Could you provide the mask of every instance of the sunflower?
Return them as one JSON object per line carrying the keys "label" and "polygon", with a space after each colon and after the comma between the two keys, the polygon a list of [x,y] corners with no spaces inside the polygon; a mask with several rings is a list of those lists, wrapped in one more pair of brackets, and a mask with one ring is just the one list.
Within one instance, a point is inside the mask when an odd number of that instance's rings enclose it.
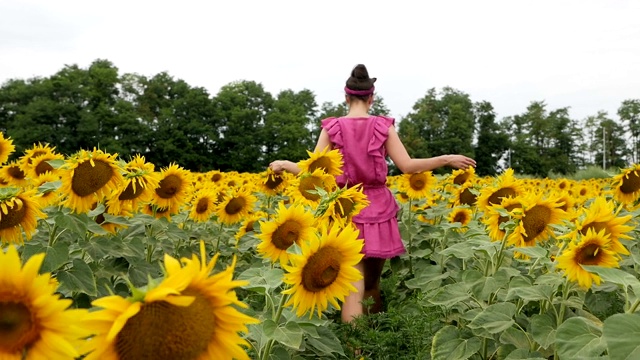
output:
{"label": "sunflower", "polygon": [[369,202],[366,195],[362,191],[361,185],[356,185],[358,186],[339,188],[330,194],[325,198],[322,199],[316,210],[315,217],[326,218],[344,224],[350,222],[354,216],[361,212],[364,208],[368,206]]}
{"label": "sunflower", "polygon": [[33,144],[35,145],[31,148],[26,150],[20,158],[20,162],[21,166],[25,169],[31,165],[33,159],[37,157],[42,155],[53,154],[55,150],[55,147],[51,147],[50,145],[46,143],[43,146],[42,142],[37,144]]}
{"label": "sunflower", "polygon": [[48,273],[39,274],[39,270],[44,260],[45,254],[41,253],[31,256],[23,266],[18,253],[14,246],[9,246],[6,252],[0,250],[0,359],[18,360],[23,359],[72,359],[82,356],[78,350],[83,338],[90,336],[90,331],[83,329],[83,322],[88,312],[83,309],[69,309],[73,300],[63,299],[56,293],[57,283]]}
{"label": "sunflower", "polygon": [[38,218],[45,218],[46,216],[41,210],[36,198],[37,194],[37,189],[25,190],[12,187],[0,189],[0,243],[13,243],[22,244],[25,236],[29,240],[36,231]]}
{"label": "sunflower", "polygon": [[338,149],[329,150],[329,145],[322,150],[314,152],[307,151],[309,158],[305,160],[299,161],[297,165],[301,169],[301,173],[313,173],[316,169],[320,169],[329,175],[338,176],[343,173],[342,167],[343,165],[342,155]]}
{"label": "sunflower", "polygon": [[452,206],[458,206],[463,205],[474,206],[477,201],[477,195],[474,193],[475,191],[474,185],[469,181],[468,181],[453,190],[452,199]]}
{"label": "sunflower", "polygon": [[190,172],[175,164],[171,164],[169,167],[162,169],[159,183],[153,194],[153,203],[157,205],[160,208],[179,208],[186,203],[191,192]]}
{"label": "sunflower", "polygon": [[48,172],[52,173],[56,172],[56,168],[49,163],[49,161],[55,161],[64,162],[64,155],[58,154],[52,152],[50,153],[44,154],[34,157],[28,165],[25,165],[25,169],[29,178],[34,179]]}
{"label": "sunflower", "polygon": [[502,198],[509,197],[516,197],[524,192],[522,180],[519,180],[515,178],[513,169],[509,168],[504,173],[497,177],[495,185],[488,185],[488,184],[480,189],[480,193],[477,199],[477,206],[481,209],[485,211],[492,205],[500,204]]}
{"label": "sunflower", "polygon": [[615,199],[622,203],[628,204],[632,204],[637,200],[640,193],[640,164],[634,164],[634,165],[621,171],[621,173],[613,177],[611,186],[614,191],[614,195]]}
{"label": "sunflower", "polygon": [[29,181],[27,174],[17,161],[14,160],[1,167],[0,168],[0,177],[6,180],[9,185],[20,187],[28,187]]}
{"label": "sunflower", "polygon": [[466,227],[470,222],[472,220],[473,216],[472,210],[467,207],[455,207],[448,215],[446,220],[450,223],[457,223],[461,224],[461,229],[458,229],[462,232],[466,231]]}
{"label": "sunflower", "polygon": [[403,174],[401,183],[399,184],[401,192],[405,193],[410,199],[423,199],[427,197],[437,182],[437,178],[433,175],[431,171],[422,172],[410,174]]}
{"label": "sunflower", "polygon": [[220,171],[216,170],[212,170],[208,172],[207,171],[206,175],[209,181],[218,184],[216,183],[220,183],[224,178],[224,173]]}
{"label": "sunflower", "polygon": [[171,221],[171,216],[179,213],[180,209],[179,205],[174,205],[171,207],[161,207],[153,203],[145,203],[141,208],[141,212],[148,215],[152,216],[158,219],[165,218],[169,221]]}
{"label": "sunflower", "polygon": [[288,258],[287,249],[295,243],[298,245],[312,238],[314,231],[314,224],[315,220],[313,214],[306,211],[303,205],[299,204],[292,204],[287,208],[281,201],[278,205],[277,213],[273,220],[259,222],[261,231],[257,236],[261,241],[257,248],[258,252],[269,259],[273,262],[280,261],[281,264],[287,263]]}
{"label": "sunflower", "polygon": [[619,207],[616,211],[615,205],[611,201],[607,201],[603,195],[595,198],[588,208],[583,208],[582,212],[574,222],[575,229],[561,238],[575,238],[577,232],[585,236],[590,228],[597,232],[604,230],[606,235],[610,237],[610,249],[621,254],[628,255],[629,251],[620,243],[619,239],[632,239],[627,233],[635,229],[635,226],[626,225],[632,219],[632,215],[618,216],[623,207]]}
{"label": "sunflower", "polygon": [[205,187],[195,192],[193,199],[190,201],[189,214],[190,219],[196,222],[205,222],[209,220],[216,210],[215,202],[218,196],[217,191],[211,187]]}
{"label": "sunflower", "polygon": [[[113,220],[105,216],[105,213],[123,218],[129,218],[133,216],[131,209],[126,206],[120,207],[118,213],[116,213],[111,209],[110,209],[108,204],[104,204],[105,208],[105,212],[94,217],[95,222],[99,225],[106,231],[112,234],[116,234],[118,230],[127,228],[130,225],[126,222],[121,220]],[[96,202],[92,210],[97,206]]]}
{"label": "sunflower", "polygon": [[364,258],[362,253],[363,241],[358,239],[358,231],[352,224],[342,229],[332,228],[322,228],[316,240],[301,243],[301,255],[291,254],[291,265],[283,265],[287,272],[282,280],[291,287],[281,293],[292,295],[285,306],[293,305],[299,318],[308,312],[311,318],[316,308],[319,317],[328,307],[328,302],[338,309],[340,308],[338,301],[342,301],[351,292],[358,292],[352,283],[364,278],[361,273],[355,266]]}
{"label": "sunflower", "polygon": [[286,173],[277,174],[269,168],[266,171],[262,173],[262,177],[260,182],[261,186],[260,189],[266,194],[271,196],[280,194],[287,186],[287,181]]}
{"label": "sunflower", "polygon": [[334,190],[336,186],[335,177],[326,173],[321,169],[317,169],[310,173],[300,173],[289,189],[290,190],[289,195],[296,201],[314,207],[318,205],[321,198],[321,195],[317,193],[317,188],[319,188],[326,192],[330,192]]}
{"label": "sunflower", "polygon": [[457,169],[452,172],[450,176],[451,182],[456,185],[461,185],[473,182],[475,175],[475,168],[471,166],[466,169]]}
{"label": "sunflower", "polygon": [[619,267],[619,257],[611,247],[611,239],[604,229],[597,232],[590,228],[585,235],[580,236],[580,240],[570,242],[569,245],[557,259],[557,268],[563,270],[565,275],[571,281],[580,283],[578,284],[587,289],[591,288],[593,282],[600,285],[600,277],[585,270],[581,265],[593,265],[611,268],[614,267]]}
{"label": "sunflower", "polygon": [[[36,199],[41,209],[51,205],[57,204],[60,199],[60,194],[58,190],[61,184],[59,176],[54,174],[50,172],[46,172],[48,173],[43,174],[32,180],[31,185],[33,188],[38,189],[38,193]],[[48,186],[42,186],[46,184]]]}
{"label": "sunflower", "polygon": [[545,198],[540,194],[531,193],[521,197],[521,210],[513,214],[513,217],[517,219],[517,225],[514,230],[509,236],[507,240],[508,244],[518,247],[523,247],[534,246],[537,241],[542,241],[554,236],[554,232],[550,225],[558,224],[567,217],[567,213],[560,208],[561,205],[556,198]]}
{"label": "sunflower", "polygon": [[223,201],[217,206],[216,213],[220,222],[227,224],[234,224],[240,222],[254,208],[257,198],[244,188],[235,188],[228,191]]}
{"label": "sunflower", "polygon": [[262,219],[266,218],[266,213],[262,211],[257,211],[257,212],[249,214],[243,221],[239,229],[234,237],[238,241],[248,233],[254,232],[255,228],[255,224],[259,222]]}
{"label": "sunflower", "polygon": [[123,180],[120,167],[115,159],[117,154],[108,154],[94,148],[92,152],[82,150],[66,160],[65,164],[59,169],[61,174],[62,184],[59,191],[67,197],[61,204],[78,213],[84,213],[90,210],[92,205],[97,202],[101,201],[108,196],[122,184]]}
{"label": "sunflower", "polygon": [[15,147],[13,144],[13,140],[9,137],[5,138],[2,132],[0,132],[0,166],[8,161],[10,155],[15,151]]}
{"label": "sunflower", "polygon": [[503,216],[499,210],[503,210],[512,215],[514,212],[518,212],[522,210],[521,198],[506,197],[501,200],[500,204],[490,206],[485,213],[484,218],[483,216],[482,221],[489,229],[489,237],[494,241],[498,241],[502,240],[506,233],[505,230],[500,228],[502,224],[510,220],[510,216]]}
{"label": "sunflower", "polygon": [[115,191],[107,203],[108,208],[111,214],[118,214],[123,206],[130,211],[137,211],[141,203],[149,202],[153,197],[154,191],[158,188],[161,176],[160,173],[154,171],[155,167],[154,164],[146,162],[144,156],[136,155],[133,159],[124,166],[124,170],[123,177],[124,181],[120,187]]}
{"label": "sunflower", "polygon": [[166,276],[160,284],[144,292],[136,289],[134,297],[126,299],[119,296],[110,296],[93,301],[93,305],[102,308],[90,314],[88,324],[95,334],[89,341],[89,348],[94,347],[94,351],[88,354],[86,360],[98,359],[103,360],[152,359],[158,360],[235,359],[249,359],[243,346],[249,345],[238,333],[249,332],[246,325],[259,322],[255,319],[240,312],[236,307],[247,308],[246,304],[238,300],[234,289],[249,284],[245,281],[233,280],[235,261],[222,272],[211,274],[219,256],[217,254],[208,264],[203,241],[200,245],[201,260],[194,254],[191,259],[183,258],[179,261],[165,254],[164,259]]}

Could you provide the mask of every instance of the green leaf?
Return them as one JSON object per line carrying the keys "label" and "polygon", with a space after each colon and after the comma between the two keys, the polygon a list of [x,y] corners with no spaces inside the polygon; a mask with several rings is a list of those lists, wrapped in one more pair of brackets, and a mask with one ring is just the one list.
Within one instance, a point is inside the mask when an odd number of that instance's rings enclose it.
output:
{"label": "green leaf", "polygon": [[275,330],[273,336],[275,340],[284,345],[291,348],[296,349],[300,349],[301,345],[302,345],[303,335],[304,332],[296,322],[288,322],[283,326],[278,326]]}
{"label": "green leaf", "polygon": [[59,213],[55,217],[55,222],[57,226],[61,229],[65,229],[70,232],[81,237],[85,237],[87,230],[87,225],[89,221],[95,222],[87,217],[84,213],[82,217],[77,214],[67,214]]}
{"label": "green leaf", "polygon": [[482,328],[488,331],[489,333],[494,334],[504,331],[510,327],[515,323],[513,317],[516,311],[516,306],[512,303],[498,303],[490,306],[485,309],[474,318],[468,325],[469,328],[474,329]]}
{"label": "green leaf", "polygon": [[547,360],[547,359],[537,352],[531,352],[527,349],[516,349],[507,356],[504,360]]}
{"label": "green leaf", "polygon": [[40,272],[54,272],[60,268],[69,261],[69,249],[67,244],[59,242],[52,247],[47,247],[45,251],[45,258],[42,265]]}
{"label": "green leaf", "polygon": [[331,353],[335,353],[345,356],[343,348],[339,340],[333,332],[327,327],[317,327],[318,337],[316,338],[313,337],[307,338],[305,344],[319,357],[325,357]]}
{"label": "green leaf", "polygon": [[532,247],[518,247],[517,251],[534,259],[539,258],[547,257],[548,253],[548,250],[539,246],[534,246]]}
{"label": "green leaf", "polygon": [[599,275],[603,282],[611,282],[621,286],[625,288],[631,287],[636,295],[640,295],[640,281],[633,275],[626,271],[620,269],[612,268],[608,268],[599,266],[589,265],[591,266],[583,265],[582,266],[585,270]]}
{"label": "green leaf", "polygon": [[555,343],[556,331],[555,319],[552,315],[548,313],[542,314],[536,314],[532,316],[531,321],[531,333],[533,338],[542,348],[546,349],[550,346]]}
{"label": "green leaf", "polygon": [[481,341],[478,337],[473,337],[469,339],[465,339],[461,338],[458,329],[451,325],[447,325],[441,329],[435,334],[432,342],[431,357],[434,360],[462,360],[467,359],[480,350],[481,346]]}
{"label": "green leaf", "polygon": [[609,355],[613,359],[626,359],[631,360],[640,358],[640,344],[638,340],[640,337],[640,315],[627,313],[623,314],[616,314],[611,316],[604,321],[603,330],[603,337],[606,342]]}
{"label": "green leaf", "polygon": [[507,300],[511,300],[520,298],[527,301],[536,301],[549,300],[552,296],[555,291],[555,287],[550,285],[533,285],[535,286],[510,288],[507,293]]}
{"label": "green leaf", "polygon": [[467,286],[463,283],[456,283],[452,284],[449,284],[442,287],[427,301],[435,305],[439,305],[447,307],[451,307],[460,303],[470,298],[470,294]]}
{"label": "green leaf", "polygon": [[579,317],[574,317],[564,321],[557,329],[556,338],[556,348],[561,359],[591,359],[599,357],[606,349],[606,344],[601,336],[602,334],[601,326],[585,318]]}
{"label": "green leaf", "polygon": [[526,349],[530,347],[529,339],[526,333],[522,330],[514,327],[510,327],[501,334],[499,339],[501,343],[506,344],[511,344],[520,349]]}
{"label": "green leaf", "polygon": [[68,290],[73,293],[78,292],[82,292],[92,296],[97,296],[97,290],[96,281],[90,267],[83,261],[79,259],[74,259],[71,268],[67,270],[62,270],[57,273],[57,278],[60,284],[60,287]]}
{"label": "green leaf", "polygon": [[281,285],[284,274],[284,270],[277,268],[267,268],[261,267],[259,268],[250,268],[246,270],[238,276],[238,280],[245,280],[250,281],[248,285],[244,286],[245,289],[251,290],[262,294]]}

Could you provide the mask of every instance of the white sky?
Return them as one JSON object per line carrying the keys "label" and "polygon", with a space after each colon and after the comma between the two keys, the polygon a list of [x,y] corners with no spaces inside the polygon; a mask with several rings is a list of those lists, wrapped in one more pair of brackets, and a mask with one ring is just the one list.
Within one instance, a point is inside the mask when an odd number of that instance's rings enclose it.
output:
{"label": "white sky", "polygon": [[194,86],[204,87],[214,96],[224,84],[238,80],[254,80],[274,95],[285,89],[314,91],[318,103],[342,101],[344,83],[354,65],[364,62],[372,77],[378,77],[376,88],[394,117],[404,117],[428,89],[449,86],[469,94],[473,101],[490,101],[499,118],[523,113],[531,101],[546,101],[548,111],[569,106],[571,118],[582,119],[604,109],[613,119],[623,99],[640,99],[640,1],[595,0],[547,0],[373,1],[324,0],[320,1],[282,1],[274,0],[146,1],[0,0],[0,83],[13,78],[47,77],[62,69],[65,64],[76,64],[85,69],[97,58],[109,60],[123,72],[152,76],[163,71]]}

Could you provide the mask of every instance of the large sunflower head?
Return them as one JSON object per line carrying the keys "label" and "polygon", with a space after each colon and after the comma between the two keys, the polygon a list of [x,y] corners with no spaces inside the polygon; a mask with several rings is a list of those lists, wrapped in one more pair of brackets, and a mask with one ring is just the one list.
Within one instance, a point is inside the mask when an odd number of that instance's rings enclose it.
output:
{"label": "large sunflower head", "polygon": [[318,205],[322,196],[317,191],[317,187],[327,192],[333,191],[336,187],[335,177],[326,173],[321,169],[317,169],[310,173],[300,173],[295,180],[290,188],[289,194],[295,202],[299,202],[314,207]]}
{"label": "large sunflower head", "polygon": [[136,212],[141,204],[151,201],[154,195],[154,191],[158,188],[161,177],[160,173],[154,171],[155,167],[154,164],[146,162],[144,156],[136,155],[132,160],[123,167],[123,177],[124,181],[111,197],[108,202],[108,206],[110,213],[115,214],[119,213],[121,208],[129,209]]}
{"label": "large sunflower head", "polygon": [[6,252],[0,249],[0,359],[72,359],[81,357],[79,348],[83,339],[90,335],[89,331],[84,329],[83,322],[88,313],[85,309],[69,309],[73,300],[63,299],[56,293],[57,284],[48,273],[38,274],[44,259],[44,253],[33,255],[22,265],[18,252],[14,246],[9,246]]}
{"label": "large sunflower head", "polygon": [[427,197],[437,182],[437,178],[433,175],[431,171],[418,172],[420,173],[406,174],[402,175],[402,180],[399,185],[400,189],[399,190],[407,195],[411,199],[423,199]]}
{"label": "large sunflower head", "polygon": [[334,227],[321,229],[316,239],[301,244],[301,255],[291,254],[291,265],[283,265],[287,271],[283,281],[291,287],[283,292],[283,294],[292,294],[285,306],[293,305],[299,317],[309,312],[311,317],[316,309],[319,317],[328,307],[329,302],[338,309],[340,308],[338,301],[342,301],[351,292],[357,291],[352,283],[362,279],[362,275],[356,267],[363,257],[361,251],[363,247],[363,241],[358,239],[358,231],[352,224],[342,229]]}
{"label": "large sunflower head", "polygon": [[192,185],[190,177],[191,175],[189,171],[184,169],[176,164],[172,164],[168,167],[162,169],[159,183],[157,188],[155,188],[152,201],[158,206],[162,208],[179,208],[187,202],[191,193],[191,189]]}
{"label": "large sunflower head", "polygon": [[551,237],[555,236],[551,225],[558,224],[563,220],[567,218],[567,213],[560,208],[562,205],[557,198],[545,198],[541,194],[529,193],[528,195],[521,197],[521,203],[522,209],[513,216],[518,220],[517,225],[513,232],[509,236],[506,242],[517,247],[535,246],[536,241],[543,241]]}
{"label": "large sunflower head", "polygon": [[204,187],[197,191],[194,195],[193,199],[190,201],[189,218],[196,222],[205,222],[209,220],[216,210],[215,200],[216,202],[218,195],[218,193],[214,187]]}
{"label": "large sunflower head", "polygon": [[270,221],[259,221],[261,233],[256,236],[261,240],[257,247],[258,252],[273,262],[279,261],[282,265],[288,261],[288,256],[287,249],[295,243],[299,245],[304,242],[312,238],[314,231],[314,224],[315,220],[313,214],[305,210],[304,206],[300,204],[292,204],[287,208],[282,201],[278,205],[277,215]]}
{"label": "large sunflower head", "polygon": [[29,179],[27,176],[27,172],[21,166],[18,162],[14,160],[6,164],[0,168],[0,178],[3,178],[10,185],[21,187],[28,187],[29,183]]}
{"label": "large sunflower head", "polygon": [[78,213],[83,213],[91,210],[93,204],[107,198],[115,190],[122,184],[123,180],[121,169],[116,159],[116,154],[109,154],[95,148],[91,152],[83,150],[66,160],[64,165],[60,168],[62,183],[60,191],[66,198],[61,204]]}
{"label": "large sunflower head", "polygon": [[160,284],[144,292],[136,290],[133,297],[126,299],[119,296],[110,296],[96,300],[92,304],[102,309],[89,314],[91,328],[95,334],[89,341],[89,347],[94,349],[85,359],[116,360],[153,358],[158,360],[239,359],[249,359],[243,346],[249,345],[238,333],[249,332],[246,325],[259,322],[241,312],[237,308],[246,308],[245,304],[238,300],[234,289],[246,285],[245,281],[232,280],[236,261],[225,270],[216,274],[212,274],[218,255],[208,263],[205,257],[206,252],[202,241],[200,246],[201,260],[195,255],[190,259],[184,258],[179,261],[167,255],[164,259],[166,275]]}
{"label": "large sunflower head", "polygon": [[479,208],[485,211],[487,210],[489,206],[500,204],[502,199],[506,197],[516,197],[524,192],[522,182],[523,181],[515,178],[513,169],[509,168],[502,174],[498,176],[494,184],[487,184],[480,189],[480,194],[477,200],[477,204]]}
{"label": "large sunflower head", "polygon": [[25,169],[29,178],[34,179],[38,177],[47,173],[55,173],[57,169],[51,165],[50,161],[64,162],[64,155],[58,154],[52,152],[37,156],[31,159],[30,163],[27,165],[25,165]]}
{"label": "large sunflower head", "polygon": [[13,140],[9,137],[5,138],[3,133],[1,131],[0,134],[0,165],[2,165],[8,161],[10,155],[15,151],[15,147],[13,144]]}
{"label": "large sunflower head", "polygon": [[47,217],[41,210],[36,198],[37,196],[37,189],[26,190],[13,187],[0,188],[0,244],[9,243],[23,244],[25,235],[28,241],[36,231],[37,225],[37,219]]}
{"label": "large sunflower head", "polygon": [[352,187],[346,187],[337,189],[326,197],[322,199],[316,210],[315,216],[318,217],[327,218],[343,224],[351,221],[353,217],[370,204],[362,190],[361,186],[354,186]]}
{"label": "large sunflower head", "polygon": [[452,190],[452,205],[455,206],[466,205],[472,207],[476,204],[477,200],[476,190],[472,182],[468,181]]}
{"label": "large sunflower head", "polygon": [[329,150],[329,145],[322,150],[315,152],[307,151],[309,158],[298,162],[298,165],[302,173],[312,173],[317,169],[319,169],[330,175],[337,176],[343,173],[342,167],[343,165],[342,155],[338,149]]}
{"label": "large sunflower head", "polygon": [[266,193],[268,195],[277,195],[286,189],[288,184],[287,177],[286,173],[277,174],[269,168],[264,172],[262,173],[262,177],[260,182],[261,186],[260,188],[262,192]]}
{"label": "large sunflower head", "polygon": [[569,245],[557,259],[557,268],[563,270],[565,275],[571,281],[578,282],[580,286],[587,289],[591,288],[593,282],[600,285],[600,277],[584,269],[581,265],[593,265],[605,267],[619,267],[619,257],[614,250],[611,249],[611,240],[604,230],[597,232],[593,229],[589,229],[586,234],[579,237],[579,241],[571,241]]}
{"label": "large sunflower head", "polygon": [[457,169],[453,171],[449,177],[449,181],[455,185],[462,185],[468,183],[472,183],[475,177],[475,168],[471,166],[466,169]]}
{"label": "large sunflower head", "polygon": [[243,188],[231,188],[227,193],[222,202],[217,207],[216,213],[220,222],[227,224],[234,224],[243,220],[249,212],[253,211],[255,205],[258,199],[249,191]]}
{"label": "large sunflower head", "polygon": [[627,204],[632,204],[636,202],[640,194],[640,164],[635,164],[630,167],[622,170],[619,174],[613,177],[611,186],[614,191],[614,196],[617,201]]}
{"label": "large sunflower head", "polygon": [[[501,241],[506,234],[505,229],[501,229],[502,224],[510,220],[510,217],[515,214],[522,211],[521,197],[506,197],[501,200],[500,204],[490,206],[485,213],[482,221],[489,229],[489,237],[494,241]],[[505,211],[511,215],[506,216],[500,212]]]}
{"label": "large sunflower head", "polygon": [[46,143],[45,144],[39,143],[34,145],[32,148],[26,150],[20,158],[20,163],[25,169],[31,165],[33,159],[42,155],[51,154],[55,153],[55,148]]}
{"label": "large sunflower head", "polygon": [[467,228],[466,228],[473,218],[473,213],[471,209],[465,206],[460,206],[452,209],[447,216],[447,221],[450,223],[457,223],[461,224],[460,232],[465,232]]}

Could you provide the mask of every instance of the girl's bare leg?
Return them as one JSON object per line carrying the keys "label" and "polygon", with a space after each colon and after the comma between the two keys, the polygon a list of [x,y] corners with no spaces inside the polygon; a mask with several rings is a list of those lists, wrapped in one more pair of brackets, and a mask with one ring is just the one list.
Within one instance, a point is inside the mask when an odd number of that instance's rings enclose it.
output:
{"label": "girl's bare leg", "polygon": [[[363,314],[362,302],[364,298],[365,281],[366,280],[362,279],[358,281],[353,283],[354,286],[357,290],[357,292],[353,292],[346,296],[344,301],[342,307],[341,317],[343,322],[347,323],[352,321],[357,317]],[[364,261],[361,261],[355,266],[360,272],[364,277]]]}
{"label": "girl's bare leg", "polygon": [[374,302],[368,309],[363,309],[363,311],[369,314],[373,314],[381,312],[383,308],[380,285],[381,276],[386,260],[383,258],[366,258],[362,260],[364,267],[364,292],[362,300],[366,300],[370,297],[372,297]]}

